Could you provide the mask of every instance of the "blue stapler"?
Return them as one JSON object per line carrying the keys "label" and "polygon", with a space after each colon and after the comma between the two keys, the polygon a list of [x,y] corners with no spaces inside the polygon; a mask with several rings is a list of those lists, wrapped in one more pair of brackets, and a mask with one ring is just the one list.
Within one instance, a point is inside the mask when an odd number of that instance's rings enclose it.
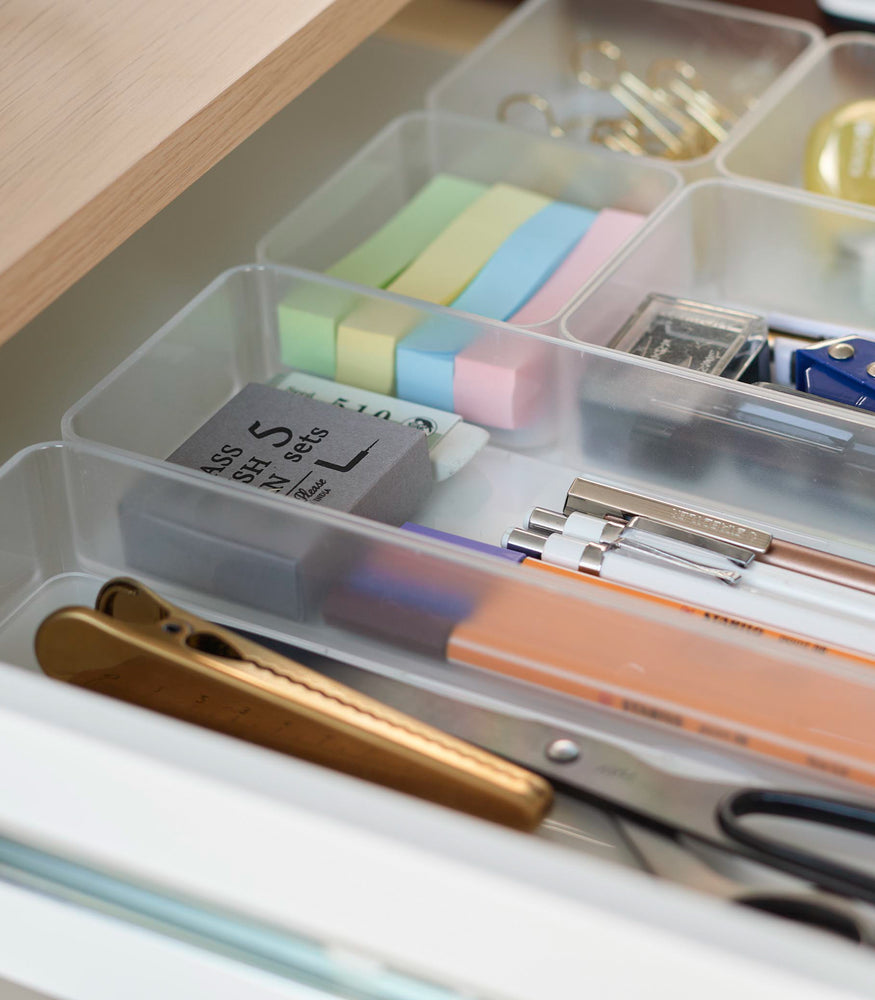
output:
{"label": "blue stapler", "polygon": [[795,355],[795,377],[797,389],[822,398],[867,410],[875,410],[875,341],[859,338],[843,338],[823,343],[815,347],[796,350]]}

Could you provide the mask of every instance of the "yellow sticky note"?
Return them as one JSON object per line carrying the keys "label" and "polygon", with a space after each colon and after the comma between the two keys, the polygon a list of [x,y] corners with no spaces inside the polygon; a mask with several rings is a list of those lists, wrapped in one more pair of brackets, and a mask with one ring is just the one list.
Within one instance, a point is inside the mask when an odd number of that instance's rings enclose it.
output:
{"label": "yellow sticky note", "polygon": [[[390,291],[435,303],[449,304],[461,293],[509,236],[523,223],[551,202],[546,196],[505,184],[496,184],[465,209],[408,267],[389,287]],[[414,310],[404,310],[390,303],[368,303],[349,314],[338,328],[336,378],[340,381],[378,392],[392,393],[395,385],[395,346],[423,316]]]}
{"label": "yellow sticky note", "polygon": [[422,312],[412,307],[388,301],[372,300],[358,307],[345,318],[338,329],[336,378],[339,382],[384,394],[395,394],[395,360],[396,346],[423,318]]}

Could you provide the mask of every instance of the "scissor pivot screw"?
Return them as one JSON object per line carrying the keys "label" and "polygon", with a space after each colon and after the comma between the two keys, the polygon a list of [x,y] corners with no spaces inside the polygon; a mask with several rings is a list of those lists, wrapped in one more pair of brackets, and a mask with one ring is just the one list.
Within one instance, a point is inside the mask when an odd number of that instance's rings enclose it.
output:
{"label": "scissor pivot screw", "polygon": [[571,740],[566,738],[560,738],[550,743],[546,749],[546,756],[552,761],[556,763],[570,763],[578,759],[580,755],[580,750],[577,744]]}

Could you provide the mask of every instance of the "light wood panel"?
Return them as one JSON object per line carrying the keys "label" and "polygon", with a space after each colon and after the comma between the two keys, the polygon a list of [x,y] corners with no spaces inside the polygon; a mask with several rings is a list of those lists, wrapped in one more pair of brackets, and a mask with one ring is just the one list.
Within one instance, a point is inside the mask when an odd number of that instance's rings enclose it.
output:
{"label": "light wood panel", "polygon": [[0,343],[34,315],[403,6],[403,0],[0,0]]}

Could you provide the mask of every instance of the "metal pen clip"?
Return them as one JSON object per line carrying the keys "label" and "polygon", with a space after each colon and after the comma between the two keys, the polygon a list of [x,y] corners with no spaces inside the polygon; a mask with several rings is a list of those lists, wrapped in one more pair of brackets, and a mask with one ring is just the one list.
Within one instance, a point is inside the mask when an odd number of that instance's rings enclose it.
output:
{"label": "metal pen clip", "polygon": [[578,512],[615,519],[638,528],[668,537],[697,544],[723,555],[744,566],[748,565],[756,554],[766,553],[772,542],[772,535],[755,528],[678,505],[583,479],[578,477],[572,484],[567,494],[564,513]]}
{"label": "metal pen clip", "polygon": [[[527,530],[543,535],[545,539],[552,533],[562,534],[573,540],[598,546],[602,554],[615,550],[643,555],[654,561],[732,585],[740,581],[741,575],[736,569],[709,565],[682,553],[672,551],[638,538],[626,537],[625,532],[629,526],[606,520],[602,522],[603,526],[597,537],[588,534],[584,535],[574,531],[567,533],[566,523],[569,516],[544,508],[536,507],[530,512],[527,523]],[[594,557],[590,556],[587,561],[592,563]],[[594,572],[600,572],[601,564]]]}
{"label": "metal pen clip", "polygon": [[[574,570],[602,576],[605,555],[613,549],[630,550],[643,554],[658,562],[728,584],[736,584],[742,575],[736,571],[713,567],[642,542],[624,539],[619,532],[607,534],[601,541],[569,538],[570,545],[564,545],[563,558],[568,558],[570,549],[574,550]],[[564,565],[554,560],[554,553],[550,553],[550,533],[536,529],[530,517],[528,528],[512,528],[505,535],[503,541],[504,547],[556,564]]]}
{"label": "metal pen clip", "polygon": [[69,607],[54,612],[40,625],[34,642],[38,661],[48,675],[84,687],[448,806],[519,829],[534,830],[550,807],[553,790],[541,777],[401,713],[254,642],[173,606],[134,580],[122,578],[109,581],[99,592],[95,608]]}

